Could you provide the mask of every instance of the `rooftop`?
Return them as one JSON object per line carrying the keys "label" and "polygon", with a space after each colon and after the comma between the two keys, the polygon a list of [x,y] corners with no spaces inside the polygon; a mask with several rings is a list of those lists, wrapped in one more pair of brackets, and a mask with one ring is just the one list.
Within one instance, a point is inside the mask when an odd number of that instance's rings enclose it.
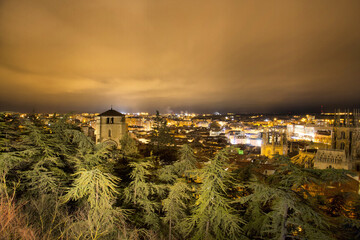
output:
{"label": "rooftop", "polygon": [[107,111],[100,114],[99,116],[123,116],[125,115],[115,110],[111,109]]}

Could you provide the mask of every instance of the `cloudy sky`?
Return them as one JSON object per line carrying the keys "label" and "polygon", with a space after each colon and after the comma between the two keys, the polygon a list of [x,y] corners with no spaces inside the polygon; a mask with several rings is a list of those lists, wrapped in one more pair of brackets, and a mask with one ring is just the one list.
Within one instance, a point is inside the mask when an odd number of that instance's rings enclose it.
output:
{"label": "cloudy sky", "polygon": [[360,106],[360,1],[314,0],[255,1],[165,0],[0,0],[0,110],[65,112],[74,111],[102,112],[112,106],[119,111],[154,111],[158,109],[163,112],[184,110],[199,112],[276,112],[319,111],[322,104],[324,108]]}

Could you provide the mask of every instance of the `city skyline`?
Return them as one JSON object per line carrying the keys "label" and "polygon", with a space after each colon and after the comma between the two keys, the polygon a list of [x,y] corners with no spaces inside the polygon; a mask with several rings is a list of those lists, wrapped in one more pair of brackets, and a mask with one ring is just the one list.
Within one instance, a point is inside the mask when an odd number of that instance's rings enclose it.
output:
{"label": "city skyline", "polygon": [[330,111],[336,108],[355,108],[360,106],[360,67],[360,34],[358,30],[360,1],[312,1],[310,5],[302,1],[265,1],[261,2],[245,1],[183,1],[179,2],[165,1],[69,1],[44,1],[4,0],[0,4],[0,111],[30,112],[34,109],[39,112],[102,112],[110,107],[125,112],[153,112],[157,109],[163,113],[186,111],[199,113],[226,112],[242,113],[247,112],[255,113],[320,112],[321,106]]}

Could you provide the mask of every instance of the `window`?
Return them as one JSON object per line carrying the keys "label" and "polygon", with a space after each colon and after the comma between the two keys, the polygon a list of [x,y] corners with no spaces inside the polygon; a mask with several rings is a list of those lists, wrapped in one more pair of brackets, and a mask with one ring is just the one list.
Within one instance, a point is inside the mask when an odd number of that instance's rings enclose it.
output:
{"label": "window", "polygon": [[341,133],[341,139],[345,139],[345,132],[343,130]]}
{"label": "window", "polygon": [[108,137],[111,137],[111,130],[109,130],[108,133]]}
{"label": "window", "polygon": [[342,142],[340,145],[340,149],[343,150],[345,149],[345,143]]}
{"label": "window", "polygon": [[113,117],[111,118],[107,118],[106,121],[107,124],[113,124],[114,122],[114,118]]}

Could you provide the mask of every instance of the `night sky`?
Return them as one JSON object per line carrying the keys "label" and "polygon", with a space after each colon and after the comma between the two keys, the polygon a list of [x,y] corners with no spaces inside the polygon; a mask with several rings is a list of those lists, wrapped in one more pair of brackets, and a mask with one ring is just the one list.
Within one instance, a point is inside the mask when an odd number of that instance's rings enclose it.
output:
{"label": "night sky", "polygon": [[360,1],[314,0],[255,1],[165,0],[142,1],[102,0],[0,0],[0,111],[8,110],[26,112],[34,111],[43,112],[103,112],[112,106],[119,111],[145,111],[154,112],[157,108],[162,112],[182,111],[199,112],[273,112],[320,111],[321,105],[330,110],[336,107],[355,107],[360,105]]}

